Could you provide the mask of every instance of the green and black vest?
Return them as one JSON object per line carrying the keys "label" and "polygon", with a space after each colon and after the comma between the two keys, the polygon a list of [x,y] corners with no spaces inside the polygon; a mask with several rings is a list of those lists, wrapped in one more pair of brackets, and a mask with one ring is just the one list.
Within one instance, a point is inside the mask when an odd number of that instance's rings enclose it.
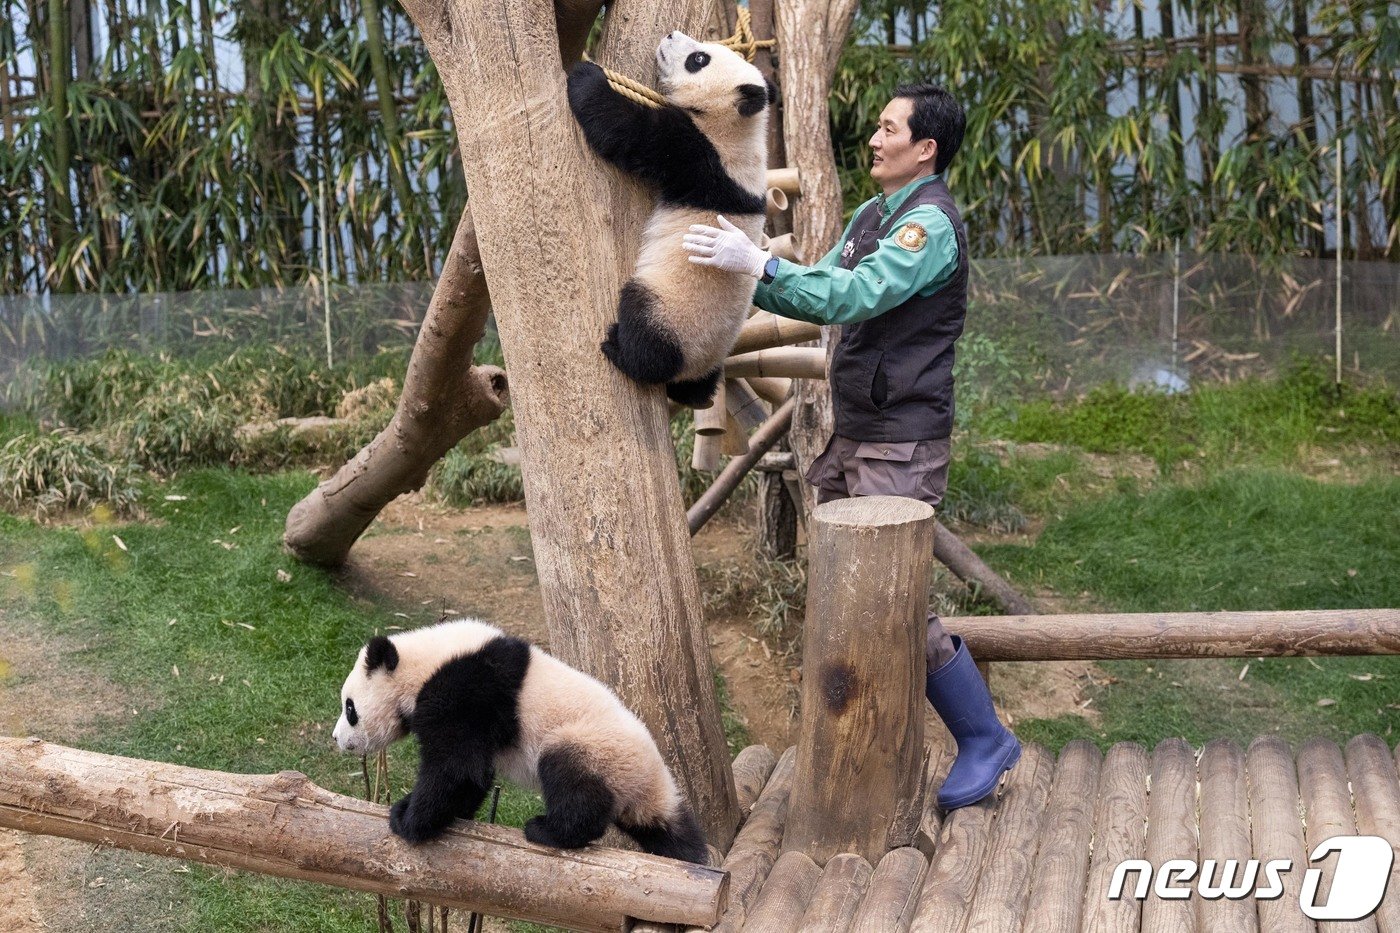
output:
{"label": "green and black vest", "polygon": [[[916,206],[933,205],[950,219],[958,241],[958,267],[950,280],[930,297],[915,296],[874,319],[844,326],[833,357],[830,374],[833,389],[835,434],[859,441],[905,442],[942,438],[951,434],[954,412],[954,343],[964,329],[968,281],[968,248],[962,219],[942,178],[918,187],[889,219],[881,223],[878,202],[870,204],[855,220],[842,251],[841,267],[849,270],[877,249],[880,240],[899,227],[903,216]],[[891,242],[883,248],[899,249]]]}

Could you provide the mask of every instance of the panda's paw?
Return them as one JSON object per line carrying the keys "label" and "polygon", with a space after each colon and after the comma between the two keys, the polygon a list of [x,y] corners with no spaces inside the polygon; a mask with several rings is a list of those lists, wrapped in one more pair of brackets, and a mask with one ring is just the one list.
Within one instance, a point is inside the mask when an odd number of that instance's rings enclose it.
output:
{"label": "panda's paw", "polygon": [[551,830],[545,816],[536,816],[527,821],[523,827],[523,832],[527,840],[536,844],[559,848],[559,843]]}
{"label": "panda's paw", "polygon": [[607,87],[607,80],[602,68],[593,62],[583,61],[575,65],[570,71],[567,83],[569,100],[575,112],[601,87]]}
{"label": "panda's paw", "polygon": [[394,803],[390,811],[390,828],[393,833],[408,842],[414,844],[420,843],[433,838],[436,834],[430,829],[411,819],[409,813],[412,794],[408,794]]}

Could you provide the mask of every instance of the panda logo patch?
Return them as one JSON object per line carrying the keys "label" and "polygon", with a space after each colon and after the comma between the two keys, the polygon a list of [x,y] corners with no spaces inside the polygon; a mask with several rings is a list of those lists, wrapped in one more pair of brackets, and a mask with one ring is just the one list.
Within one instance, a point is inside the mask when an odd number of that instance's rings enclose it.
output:
{"label": "panda logo patch", "polygon": [[905,223],[896,233],[894,239],[897,245],[910,252],[917,252],[925,247],[927,240],[927,232],[919,223]]}
{"label": "panda logo patch", "polygon": [[851,238],[846,241],[841,254],[844,259],[849,259],[854,254],[855,248],[855,242],[854,238]]}

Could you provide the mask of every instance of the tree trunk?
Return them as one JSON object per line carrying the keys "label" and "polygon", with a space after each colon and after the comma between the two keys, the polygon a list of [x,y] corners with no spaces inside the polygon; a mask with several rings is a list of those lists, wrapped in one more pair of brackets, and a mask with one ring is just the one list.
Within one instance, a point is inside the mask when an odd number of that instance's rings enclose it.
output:
{"label": "tree trunk", "polygon": [[[783,107],[784,137],[789,165],[800,170],[801,192],[793,207],[793,231],[807,261],[815,262],[835,245],[843,227],[843,205],[830,133],[829,99],[832,79],[857,7],[857,0],[782,0],[777,5],[776,18]],[[790,441],[800,469],[804,469],[823,450],[832,433],[833,415],[830,389],[825,380],[801,381],[796,388],[797,401]],[[832,328],[824,328],[820,344],[831,352],[838,336]],[[802,483],[805,502],[812,504],[811,486]]]}
{"label": "tree trunk", "polygon": [[927,582],[931,566],[935,520],[930,505],[904,497],[878,496],[839,500],[822,504],[812,512],[807,611],[804,624],[802,718],[790,809],[783,841],[784,852],[803,852],[822,866],[835,854],[853,852],[876,864],[891,848],[913,844],[922,814],[922,767]]}
{"label": "tree trunk", "polygon": [[471,214],[464,212],[441,276],[419,332],[395,414],[389,425],[364,449],[289,511],[284,537],[284,545],[301,560],[326,567],[343,563],[354,543],[385,505],[401,494],[420,488],[432,466],[466,434],[496,419],[506,406],[506,378],[499,368],[469,366],[474,346],[483,334],[490,306]]}
{"label": "tree trunk", "polygon": [[721,870],[595,845],[579,851],[556,850],[528,843],[518,830],[463,821],[455,824],[439,841],[415,847],[389,833],[387,807],[326,791],[293,770],[271,775],[237,775],[80,751],[29,739],[0,738],[0,826],[300,880],[591,931],[619,931],[630,918],[711,926],[724,903],[727,879]]}
{"label": "tree trunk", "polygon": [[[588,152],[569,111],[552,6],[547,0],[450,0],[446,5],[414,0],[406,3],[448,89],[503,348],[508,362],[534,552],[553,651],[614,687],[651,730],[690,799],[713,845],[727,847],[737,823],[737,803],[722,731],[663,391],[634,383],[613,368],[597,349],[608,324],[615,318],[618,292],[633,266],[648,205],[642,190]],[[693,30],[707,20],[702,5],[675,0],[621,0],[611,8],[596,59],[625,74],[650,78],[658,38],[674,28]]]}

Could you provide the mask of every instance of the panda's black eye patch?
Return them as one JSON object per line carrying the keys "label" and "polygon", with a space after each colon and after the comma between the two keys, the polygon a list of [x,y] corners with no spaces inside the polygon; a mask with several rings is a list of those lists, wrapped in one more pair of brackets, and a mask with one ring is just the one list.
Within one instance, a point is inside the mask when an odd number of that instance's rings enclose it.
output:
{"label": "panda's black eye patch", "polygon": [[353,699],[347,698],[345,701],[345,712],[348,724],[353,727],[357,726],[359,719]]}
{"label": "panda's black eye patch", "polygon": [[696,51],[687,57],[685,63],[685,67],[688,72],[693,74],[698,72],[709,64],[711,57],[708,53],[701,51]]}

